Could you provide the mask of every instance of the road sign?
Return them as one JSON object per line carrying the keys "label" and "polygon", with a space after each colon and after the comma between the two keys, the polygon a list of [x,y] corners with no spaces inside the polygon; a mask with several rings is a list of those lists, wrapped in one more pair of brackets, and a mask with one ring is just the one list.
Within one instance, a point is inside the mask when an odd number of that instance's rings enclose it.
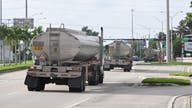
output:
{"label": "road sign", "polygon": [[43,55],[40,55],[39,58],[39,60],[43,61],[47,58]]}
{"label": "road sign", "polygon": [[[184,45],[184,50],[187,51],[192,52],[192,42],[185,42]],[[183,47],[182,46],[182,48],[183,48]]]}
{"label": "road sign", "polygon": [[163,41],[162,44],[162,48],[166,48],[166,41]]}
{"label": "road sign", "polygon": [[183,41],[185,42],[189,40],[189,38],[185,35],[183,35],[182,38]]}
{"label": "road sign", "polygon": [[29,26],[31,28],[35,27],[34,26],[34,19],[32,18],[15,18],[13,19],[14,23],[14,26],[20,27]]}

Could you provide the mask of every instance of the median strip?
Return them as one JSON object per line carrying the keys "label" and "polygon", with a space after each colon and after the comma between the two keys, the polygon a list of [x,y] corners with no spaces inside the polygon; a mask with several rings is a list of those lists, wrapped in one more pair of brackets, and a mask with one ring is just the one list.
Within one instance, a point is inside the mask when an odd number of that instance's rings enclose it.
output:
{"label": "median strip", "polygon": [[179,76],[192,77],[192,72],[173,72],[168,75],[175,76]]}
{"label": "median strip", "polygon": [[170,84],[185,85],[190,85],[191,83],[191,81],[186,79],[182,79],[172,78],[147,78],[143,80],[142,83],[144,84],[148,83],[146,84],[153,85],[157,85],[161,84],[159,85],[164,84],[162,85],[166,84]]}

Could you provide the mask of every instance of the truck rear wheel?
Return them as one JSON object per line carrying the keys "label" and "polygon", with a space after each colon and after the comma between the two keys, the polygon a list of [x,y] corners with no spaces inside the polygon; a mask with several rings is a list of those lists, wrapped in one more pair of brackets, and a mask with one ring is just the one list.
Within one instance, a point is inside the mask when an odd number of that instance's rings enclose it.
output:
{"label": "truck rear wheel", "polygon": [[95,65],[95,66],[90,67],[93,71],[91,76],[89,76],[88,81],[88,85],[98,85],[99,83],[99,71],[100,71],[98,66]]}
{"label": "truck rear wheel", "polygon": [[103,76],[100,76],[99,81],[100,84],[103,84],[103,78],[104,80]]}
{"label": "truck rear wheel", "polygon": [[36,89],[28,86],[28,91],[32,91]]}
{"label": "truck rear wheel", "polygon": [[98,85],[98,81],[88,81],[88,85]]}
{"label": "truck rear wheel", "polygon": [[37,91],[43,91],[45,88],[45,84],[41,83],[34,89]]}
{"label": "truck rear wheel", "polygon": [[43,91],[45,88],[45,84],[43,82],[42,83],[40,79],[37,83],[37,86],[36,87],[32,87],[28,86],[28,91]]}
{"label": "truck rear wheel", "polygon": [[[82,76],[76,79],[77,80],[81,81],[80,82],[80,83],[79,87],[77,87],[69,86],[69,92],[84,92],[85,90],[85,74],[86,73],[82,72]],[[74,78],[74,80],[75,80],[75,79]]]}
{"label": "truck rear wheel", "polygon": [[124,72],[130,72],[130,69],[126,68],[124,68]]}

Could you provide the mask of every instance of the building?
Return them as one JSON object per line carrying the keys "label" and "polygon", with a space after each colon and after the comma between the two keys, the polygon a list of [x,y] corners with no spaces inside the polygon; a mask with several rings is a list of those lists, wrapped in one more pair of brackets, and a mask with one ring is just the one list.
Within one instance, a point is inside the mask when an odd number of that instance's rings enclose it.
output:
{"label": "building", "polygon": [[13,52],[10,48],[9,46],[5,45],[3,45],[3,41],[1,39],[0,41],[0,60],[13,60]]}

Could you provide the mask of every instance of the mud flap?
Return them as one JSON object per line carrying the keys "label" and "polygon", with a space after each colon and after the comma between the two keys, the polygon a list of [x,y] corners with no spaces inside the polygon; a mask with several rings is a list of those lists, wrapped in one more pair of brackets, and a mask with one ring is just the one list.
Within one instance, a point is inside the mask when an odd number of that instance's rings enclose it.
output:
{"label": "mud flap", "polygon": [[25,79],[25,80],[24,84],[32,88],[36,88],[37,87],[39,82],[39,78],[34,77],[27,75]]}
{"label": "mud flap", "polygon": [[80,77],[76,78],[72,78],[68,80],[68,86],[71,87],[79,88],[81,86],[81,82],[82,78]]}

